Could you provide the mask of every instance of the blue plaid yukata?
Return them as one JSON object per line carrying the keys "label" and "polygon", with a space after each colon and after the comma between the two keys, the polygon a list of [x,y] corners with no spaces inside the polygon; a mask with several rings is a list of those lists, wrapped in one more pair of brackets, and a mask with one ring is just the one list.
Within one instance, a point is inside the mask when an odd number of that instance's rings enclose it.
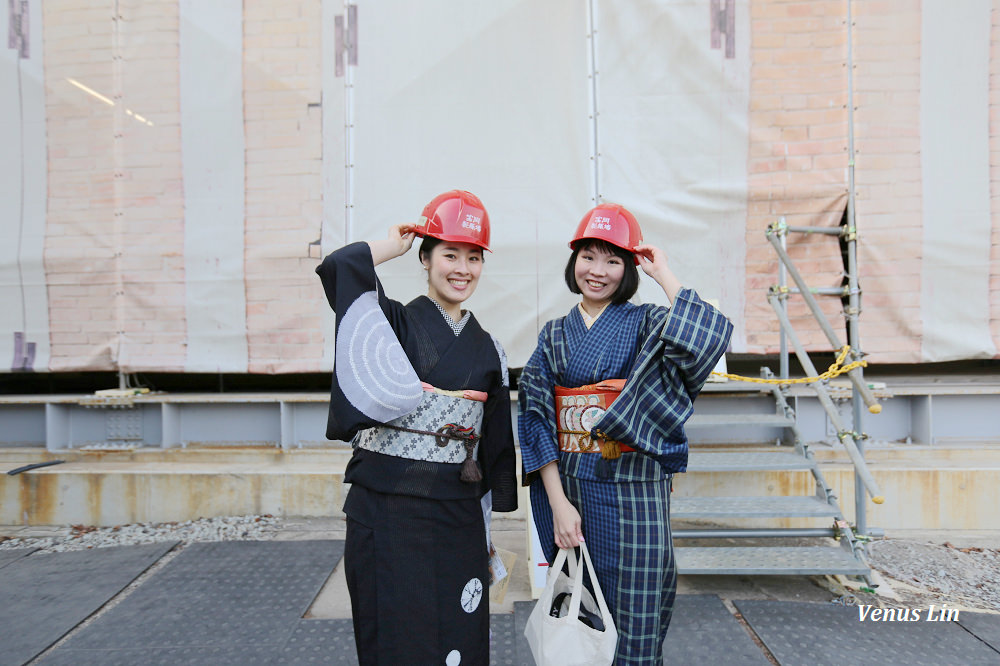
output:
{"label": "blue plaid yukata", "polygon": [[[671,307],[629,304],[610,305],[588,331],[576,306],[566,317],[548,322],[540,333],[537,347],[520,376],[518,430],[524,470],[527,475],[556,460],[567,496],[581,514],[583,533],[619,633],[616,664],[660,664],[676,588],[676,575],[669,519],[670,480],[673,473],[686,471],[688,447],[683,425],[693,412],[693,401],[727,347],[732,333],[732,325],[720,312],[700,299],[693,290],[683,289]],[[575,387],[614,378],[627,378],[621,394],[593,428],[638,450],[606,462],[600,454],[560,452],[557,444],[554,386]],[[551,562],[556,553],[552,513],[541,478],[533,478],[530,490],[532,510],[543,551]]]}

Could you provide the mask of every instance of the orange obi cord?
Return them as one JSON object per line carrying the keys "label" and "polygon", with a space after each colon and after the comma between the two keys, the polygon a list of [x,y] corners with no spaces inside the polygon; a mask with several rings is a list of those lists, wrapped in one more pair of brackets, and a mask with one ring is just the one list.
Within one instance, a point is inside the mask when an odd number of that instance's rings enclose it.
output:
{"label": "orange obi cord", "polygon": [[623,452],[632,452],[636,449],[626,444],[610,439],[603,432],[593,429],[620,393],[626,380],[622,379],[611,379],[575,388],[570,388],[559,386],[554,387],[558,439],[560,450],[566,452],[600,452],[604,459],[617,459]]}
{"label": "orange obi cord", "polygon": [[486,402],[488,398],[488,394],[486,392],[468,389],[460,390],[450,390],[440,389],[425,382],[421,382],[424,391],[446,395],[452,397],[462,398],[479,402]]}

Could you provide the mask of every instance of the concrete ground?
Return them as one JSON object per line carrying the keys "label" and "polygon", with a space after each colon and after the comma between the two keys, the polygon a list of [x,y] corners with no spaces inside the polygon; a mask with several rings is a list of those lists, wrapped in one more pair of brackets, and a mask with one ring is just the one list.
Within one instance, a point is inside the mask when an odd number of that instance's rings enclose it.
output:
{"label": "concrete ground", "polygon": [[[846,580],[819,576],[680,576],[678,584],[678,600],[665,651],[668,663],[701,663],[715,661],[764,664],[820,663],[847,664],[943,663],[954,656],[952,663],[1000,663],[1000,614],[966,613],[952,622],[914,625],[864,621],[852,604],[883,604],[869,593],[844,587]],[[317,584],[331,571],[304,616],[297,614],[287,620],[294,633],[268,643],[261,638],[249,646],[236,641],[233,646],[179,645],[193,640],[181,624],[147,645],[134,637],[147,634],[119,624],[141,616],[154,627],[177,620],[168,605],[190,603],[191,590],[177,592],[174,583],[197,579],[197,575],[175,581],[168,588],[156,585],[157,577],[165,576],[175,550],[96,611],[79,614],[66,629],[70,632],[34,658],[9,663],[97,664],[110,663],[202,664],[226,656],[220,663],[286,663],[287,657],[320,654],[324,663],[356,664],[350,627],[351,608],[341,561],[315,572]],[[517,554],[504,600],[490,604],[492,640],[490,660],[499,665],[525,666],[531,663],[522,631],[532,603],[524,519],[493,518],[493,541],[498,548]],[[267,534],[267,540],[313,542],[296,545],[313,549],[316,542],[345,539],[346,524],[343,518],[286,518]],[[893,537],[951,544],[950,548],[999,548],[1000,532],[919,531],[889,534]],[[60,610],[44,590],[34,596],[11,564],[0,576],[0,589],[6,580],[34,611],[8,617],[30,623]],[[191,609],[212,614],[197,622],[211,622],[253,612],[237,594],[239,606],[208,596]],[[71,535],[71,527],[0,526],[0,537],[58,537]],[[147,587],[158,589],[171,603],[137,615],[123,605],[147,608],[149,600],[138,598]],[[232,571],[245,576],[231,590],[263,579],[229,561]],[[16,632],[0,640],[0,664],[5,650],[16,643]],[[878,592],[891,601],[894,588],[882,579]],[[931,590],[924,590],[929,596],[914,605],[927,609],[927,602],[940,603]],[[188,544],[177,561],[199,547],[224,544]],[[218,639],[225,639],[233,624],[222,622]],[[284,571],[272,561],[262,571]],[[268,551],[266,542],[256,543],[254,552]],[[123,635],[138,646],[122,648]],[[57,573],[72,576],[74,571],[62,566]],[[301,602],[304,609],[315,587],[311,588]],[[43,559],[24,558],[42,565]],[[842,653],[844,644],[854,646]]]}
{"label": "concrete ground", "polygon": [[[846,581],[814,576],[732,576],[712,575],[682,576],[678,580],[678,594],[685,595],[715,594],[725,601],[759,599],[764,600],[830,602],[847,592],[841,585]],[[491,602],[491,613],[513,612],[514,603],[533,600],[528,575],[527,548],[524,518],[493,518],[492,526],[493,542],[498,548],[516,553],[516,559],[502,604]],[[974,547],[1000,549],[1000,530],[892,530],[887,533],[888,538],[913,540],[931,543],[949,542],[958,548]],[[293,540],[344,539],[347,526],[343,517],[293,517],[283,519],[274,540]],[[312,605],[306,617],[322,619],[351,618],[351,607],[341,562],[334,571]],[[22,538],[67,536],[71,531],[68,526],[32,526],[0,525],[0,537]],[[879,594],[891,600],[894,596],[892,583],[878,575]]]}
{"label": "concrete ground", "polygon": [[[834,591],[820,586],[813,577],[797,576],[784,577],[780,576],[680,576],[678,583],[678,594],[710,594],[718,596],[724,600],[759,599],[793,601],[830,601],[838,596]],[[508,587],[502,603],[491,603],[490,613],[512,613],[516,602],[533,600],[528,575],[527,548],[524,520],[494,518],[493,524],[493,539],[496,547],[516,553],[517,557]],[[311,607],[307,617],[328,619],[351,618],[350,602],[341,562],[333,573]],[[313,518],[288,519],[276,538],[282,540],[344,538],[345,524],[343,519]]]}
{"label": "concrete ground", "polygon": [[[813,576],[742,576],[700,575],[678,577],[678,594],[685,595],[715,594],[725,601],[759,599],[763,600],[829,602],[848,592],[842,586],[845,581]],[[524,519],[495,518],[491,524],[495,547],[514,552],[517,556],[503,603],[491,603],[491,613],[513,612],[514,603],[533,600],[528,575],[527,550]],[[914,539],[940,543],[947,541],[958,547],[977,547],[1000,548],[1000,531],[897,530],[888,535],[893,538]],[[346,529],[344,518],[291,518],[285,520],[276,538],[281,540],[312,539],[343,539]],[[307,617],[332,619],[350,617],[350,601],[341,563],[334,572],[312,606]],[[889,598],[894,597],[891,583],[879,575],[879,593]]]}

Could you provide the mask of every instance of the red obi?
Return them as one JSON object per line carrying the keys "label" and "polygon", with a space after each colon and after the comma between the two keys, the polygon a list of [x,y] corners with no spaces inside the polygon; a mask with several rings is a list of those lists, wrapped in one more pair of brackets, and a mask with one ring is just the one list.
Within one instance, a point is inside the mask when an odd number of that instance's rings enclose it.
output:
{"label": "red obi", "polygon": [[[609,448],[627,452],[636,451],[633,447],[602,437],[600,431],[596,432],[597,438],[591,438],[591,432],[620,393],[626,380],[622,379],[610,379],[594,384],[573,388],[558,386],[554,387],[558,439],[560,451],[569,452],[590,452],[599,453]],[[617,458],[609,451],[605,451],[605,458]]]}

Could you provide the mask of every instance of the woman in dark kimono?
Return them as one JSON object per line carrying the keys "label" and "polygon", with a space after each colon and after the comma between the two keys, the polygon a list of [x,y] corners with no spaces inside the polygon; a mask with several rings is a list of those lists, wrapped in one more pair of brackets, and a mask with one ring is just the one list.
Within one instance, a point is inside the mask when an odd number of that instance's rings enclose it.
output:
{"label": "woman in dark kimono", "polygon": [[[683,425],[693,412],[693,401],[727,346],[733,329],[728,320],[691,290],[682,287],[659,248],[642,244],[641,231],[631,212],[615,204],[601,204],[584,216],[570,245],[573,251],[564,273],[569,289],[583,298],[566,316],[547,323],[519,380],[519,437],[526,482],[530,483],[531,506],[542,549],[551,563],[558,548],[577,547],[584,537],[619,635],[615,664],[662,664],[662,648],[672,611],[677,579],[669,521],[669,497],[672,474],[686,470],[688,444]],[[630,304],[639,280],[636,263],[662,287],[671,307]]]}
{"label": "woman in dark kimono", "polygon": [[[455,189],[430,201],[416,226],[393,226],[385,240],[350,244],[330,254],[317,269],[330,304],[337,315],[335,362],[327,438],[352,441],[354,451],[344,478],[351,486],[344,508],[347,518],[345,573],[350,594],[358,655],[360,664],[488,664],[489,658],[488,558],[484,511],[510,512],[517,508],[513,442],[506,361],[502,348],[461,305],[475,291],[489,240],[489,219],[480,201],[473,194]],[[428,277],[428,293],[405,305],[385,297],[374,266],[408,252],[416,234],[425,237],[418,253]]]}

